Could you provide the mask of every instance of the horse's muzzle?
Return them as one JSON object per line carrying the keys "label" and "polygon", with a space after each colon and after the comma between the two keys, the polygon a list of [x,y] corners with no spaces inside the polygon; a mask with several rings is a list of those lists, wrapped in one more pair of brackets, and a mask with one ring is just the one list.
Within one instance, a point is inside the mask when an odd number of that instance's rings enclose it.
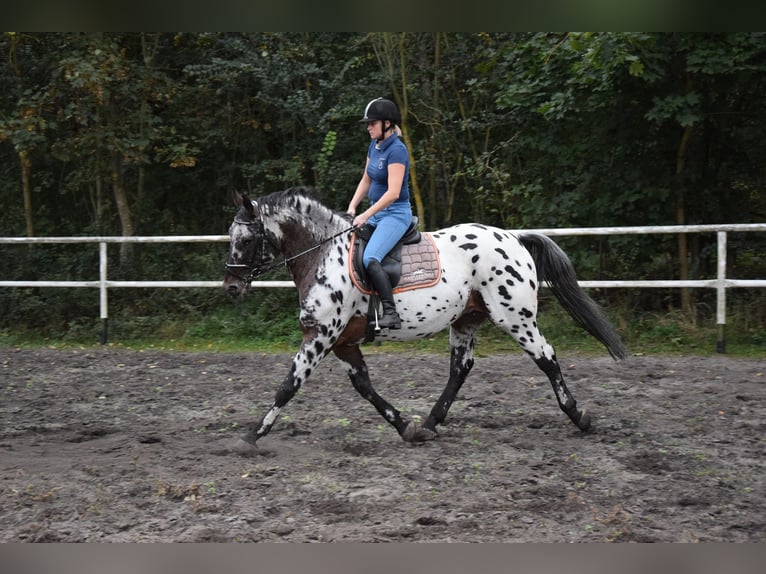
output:
{"label": "horse's muzzle", "polygon": [[240,278],[230,273],[227,273],[224,278],[223,283],[223,288],[228,295],[233,298],[244,296],[249,290],[249,282],[244,281]]}
{"label": "horse's muzzle", "polygon": [[239,296],[240,294],[243,290],[240,286],[234,283],[225,286],[226,291],[230,296],[235,297]]}
{"label": "horse's muzzle", "polygon": [[254,270],[244,265],[226,263],[225,268],[225,273],[223,283],[224,290],[232,297],[237,297],[244,296],[250,289],[250,285]]}

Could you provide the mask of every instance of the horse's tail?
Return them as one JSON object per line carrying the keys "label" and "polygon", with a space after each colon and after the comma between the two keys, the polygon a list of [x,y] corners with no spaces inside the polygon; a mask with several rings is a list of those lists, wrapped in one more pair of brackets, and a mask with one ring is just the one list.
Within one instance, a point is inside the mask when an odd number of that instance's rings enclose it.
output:
{"label": "horse's tail", "polygon": [[600,306],[588,296],[578,284],[574,268],[567,254],[551,239],[545,235],[533,233],[523,233],[518,236],[519,240],[532,256],[537,269],[538,283],[547,282],[555,296],[574,321],[604,345],[614,359],[624,359],[627,355],[627,350],[611,322],[608,320]]}

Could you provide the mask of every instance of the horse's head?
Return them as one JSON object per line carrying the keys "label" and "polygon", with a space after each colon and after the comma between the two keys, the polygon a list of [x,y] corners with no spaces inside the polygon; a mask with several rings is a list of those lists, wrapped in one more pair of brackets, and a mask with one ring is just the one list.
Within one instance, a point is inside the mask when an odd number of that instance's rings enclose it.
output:
{"label": "horse's head", "polygon": [[238,296],[246,294],[249,290],[252,279],[265,272],[277,256],[278,250],[269,240],[265,230],[261,213],[257,203],[240,194],[236,194],[235,203],[239,209],[229,229],[230,241],[230,250],[223,283],[224,289],[232,296]]}

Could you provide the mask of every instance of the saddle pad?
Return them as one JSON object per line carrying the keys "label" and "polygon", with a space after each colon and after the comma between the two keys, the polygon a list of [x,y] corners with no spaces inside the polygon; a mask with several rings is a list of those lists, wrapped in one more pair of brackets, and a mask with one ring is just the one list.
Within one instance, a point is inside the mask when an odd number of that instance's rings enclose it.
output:
{"label": "saddle pad", "polygon": [[[438,251],[431,234],[422,232],[422,240],[416,244],[404,245],[401,250],[402,269],[400,281],[393,291],[395,293],[422,288],[431,287],[439,282],[441,274],[441,268]],[[366,287],[354,268],[353,262],[354,256],[354,242],[352,238],[348,259],[349,272],[354,285],[365,294],[372,294],[371,290]]]}

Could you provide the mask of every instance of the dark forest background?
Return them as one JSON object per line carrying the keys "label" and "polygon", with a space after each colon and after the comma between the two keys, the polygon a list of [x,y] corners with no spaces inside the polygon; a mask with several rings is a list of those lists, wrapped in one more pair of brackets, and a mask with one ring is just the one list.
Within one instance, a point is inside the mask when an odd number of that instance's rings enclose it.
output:
{"label": "dark forest background", "polygon": [[[327,205],[344,210],[362,171],[368,137],[359,119],[367,101],[380,95],[394,100],[402,111],[404,137],[414,161],[411,177],[413,205],[426,231],[469,220],[510,228],[743,223],[766,222],[766,33],[4,33],[0,42],[0,236],[139,235],[225,234],[233,215],[232,194],[243,190],[254,196],[296,185],[314,186]],[[557,238],[572,258],[581,279],[695,279],[715,276],[716,237],[712,234]],[[110,310],[123,337],[152,332],[176,335],[182,330],[226,328],[226,320],[200,328],[200,320],[225,315],[232,304],[219,291],[110,290]],[[96,326],[97,298],[93,289],[0,289],[0,331],[89,338]],[[110,279],[214,279],[221,276],[226,244],[110,247]],[[96,280],[99,254],[93,245],[0,246],[0,279]],[[709,290],[612,289],[593,294],[628,323],[640,316],[678,314],[692,324],[715,315],[715,293]],[[766,237],[761,233],[730,233],[728,257],[729,277],[752,279],[766,277]],[[765,340],[766,297],[760,289],[730,290],[731,322]],[[294,319],[295,294],[269,290],[246,311],[256,317],[280,309]],[[251,334],[264,336],[263,321]]]}

